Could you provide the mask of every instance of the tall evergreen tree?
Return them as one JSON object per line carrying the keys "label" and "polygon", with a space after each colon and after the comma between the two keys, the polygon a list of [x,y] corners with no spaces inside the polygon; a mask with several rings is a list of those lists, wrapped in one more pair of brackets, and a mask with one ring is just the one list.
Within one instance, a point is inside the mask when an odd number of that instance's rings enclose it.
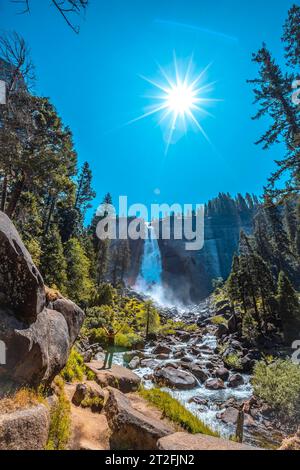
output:
{"label": "tall evergreen tree", "polygon": [[67,267],[63,247],[58,229],[55,225],[52,226],[47,235],[44,236],[41,247],[42,253],[40,259],[40,268],[46,284],[50,287],[57,288],[64,294],[66,294],[67,274]]}
{"label": "tall evergreen tree", "polygon": [[298,296],[291,283],[289,279],[282,270],[279,275],[278,284],[278,291],[277,298],[279,314],[282,322],[283,329],[285,341],[290,345],[295,339],[299,339],[300,329],[300,305]]}
{"label": "tall evergreen tree", "polygon": [[300,67],[300,6],[295,4],[290,8],[288,13],[288,17],[285,23],[284,28],[284,32],[282,40],[285,44],[285,55],[288,65],[292,67]]}
{"label": "tall evergreen tree", "polygon": [[66,283],[66,287],[69,297],[73,299],[77,303],[84,306],[87,305],[92,294],[93,287],[94,287],[90,277],[90,262],[79,240],[75,238],[72,238],[66,243],[64,251],[68,276]]}

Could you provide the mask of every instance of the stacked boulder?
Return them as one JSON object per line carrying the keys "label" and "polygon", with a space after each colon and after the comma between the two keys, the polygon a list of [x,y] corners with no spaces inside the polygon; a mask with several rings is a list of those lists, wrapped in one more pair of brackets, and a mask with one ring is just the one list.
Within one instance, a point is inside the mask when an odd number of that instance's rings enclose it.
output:
{"label": "stacked boulder", "polygon": [[20,387],[25,386],[36,386],[42,383],[47,384],[55,377],[66,364],[70,351],[78,335],[84,319],[84,312],[72,302],[58,295],[55,299],[47,299],[45,287],[42,277],[32,260],[12,222],[4,213],[0,212],[0,343],[5,350],[5,356],[0,362],[0,396]]}

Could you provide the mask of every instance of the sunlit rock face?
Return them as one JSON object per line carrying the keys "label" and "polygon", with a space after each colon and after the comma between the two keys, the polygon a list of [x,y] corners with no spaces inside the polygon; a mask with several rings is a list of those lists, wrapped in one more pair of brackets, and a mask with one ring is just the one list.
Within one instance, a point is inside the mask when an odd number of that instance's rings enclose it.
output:
{"label": "sunlit rock face", "polygon": [[[160,285],[161,297],[167,297],[169,302],[174,303],[179,302],[184,304],[191,303],[196,303],[210,295],[213,289],[212,280],[219,278],[226,279],[230,273],[233,256],[238,249],[240,231],[244,230],[247,234],[251,233],[255,206],[242,210],[223,208],[215,212],[206,210],[204,222],[204,245],[202,249],[197,251],[186,251],[186,240],[174,240],[174,227],[171,220],[171,236],[169,240],[159,239],[158,241],[162,266]],[[134,286],[146,264],[144,259],[145,253],[144,240],[130,241],[132,259],[130,268],[129,285]]]}
{"label": "sunlit rock face", "polygon": [[233,255],[238,249],[240,231],[243,230],[247,233],[251,233],[252,227],[252,213],[250,212],[244,217],[233,217],[229,215],[210,217],[205,217],[204,242],[204,247],[199,251],[187,251],[185,245],[185,240],[159,240],[163,267],[163,284],[172,289],[180,301],[186,303],[190,302],[195,303],[207,297],[213,291],[212,281],[220,277],[226,279],[230,273]]}
{"label": "sunlit rock face", "polygon": [[247,233],[250,233],[252,229],[252,215],[249,213],[248,217],[242,219],[230,216],[205,217],[204,242],[204,247],[199,251],[187,251],[185,248],[185,241],[179,240],[160,240],[160,245],[163,267],[163,283],[173,290],[181,302],[195,303],[207,297],[213,291],[212,280],[221,277],[226,280],[230,272],[233,255],[238,249],[240,231],[243,230]]}

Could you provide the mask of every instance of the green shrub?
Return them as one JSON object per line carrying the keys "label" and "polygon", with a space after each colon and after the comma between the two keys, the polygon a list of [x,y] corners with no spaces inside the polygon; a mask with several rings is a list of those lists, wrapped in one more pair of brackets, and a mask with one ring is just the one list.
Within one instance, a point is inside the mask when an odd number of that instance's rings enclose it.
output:
{"label": "green shrub", "polygon": [[115,340],[115,345],[119,347],[126,348],[133,348],[142,343],[143,341],[142,337],[134,332],[130,332],[126,334],[120,332],[116,335]]}
{"label": "green shrub", "polygon": [[208,435],[217,436],[219,435],[213,431],[198,418],[189,411],[168,393],[156,388],[148,390],[142,388],[139,392],[141,396],[161,410],[164,416],[168,418],[173,422],[178,424],[187,431],[193,434],[199,433]]}
{"label": "green shrub", "polygon": [[230,368],[238,371],[243,369],[241,359],[238,355],[239,354],[232,353],[227,356],[223,356],[223,360],[226,365]]}
{"label": "green shrub", "polygon": [[263,400],[275,411],[282,415],[291,417],[300,414],[300,367],[289,360],[279,360],[268,365],[264,360],[257,363],[254,369],[254,374],[252,380],[252,384],[256,395]]}
{"label": "green shrub", "polygon": [[49,432],[47,445],[46,446],[46,450],[66,450],[70,438],[71,432],[71,408],[70,403],[68,399],[65,394],[63,381],[61,377],[57,377],[55,382],[58,390],[58,402],[54,406],[51,411]]}
{"label": "green shrub", "polygon": [[84,364],[84,360],[82,356],[77,352],[75,348],[73,348],[68,359],[68,361],[65,367],[61,372],[60,374],[63,379],[67,382],[72,382],[76,380],[81,381],[83,378],[86,372],[86,368]]}
{"label": "green shrub", "polygon": [[211,322],[216,325],[222,324],[226,326],[226,327],[228,326],[228,322],[223,316],[219,315],[212,317]]}
{"label": "green shrub", "polygon": [[100,412],[102,410],[104,403],[104,399],[100,397],[93,397],[87,396],[80,404],[81,407],[86,408],[91,408],[92,411]]}

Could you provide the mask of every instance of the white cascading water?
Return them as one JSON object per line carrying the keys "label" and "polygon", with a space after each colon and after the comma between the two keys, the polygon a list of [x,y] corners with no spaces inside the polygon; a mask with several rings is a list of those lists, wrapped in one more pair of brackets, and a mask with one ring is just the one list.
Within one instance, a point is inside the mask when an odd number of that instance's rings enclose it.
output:
{"label": "white cascading water", "polygon": [[162,260],[158,242],[155,236],[155,229],[148,223],[146,226],[148,233],[144,243],[144,249],[140,272],[135,285],[136,290],[148,296],[150,296],[159,303],[163,303],[164,295],[162,285]]}

